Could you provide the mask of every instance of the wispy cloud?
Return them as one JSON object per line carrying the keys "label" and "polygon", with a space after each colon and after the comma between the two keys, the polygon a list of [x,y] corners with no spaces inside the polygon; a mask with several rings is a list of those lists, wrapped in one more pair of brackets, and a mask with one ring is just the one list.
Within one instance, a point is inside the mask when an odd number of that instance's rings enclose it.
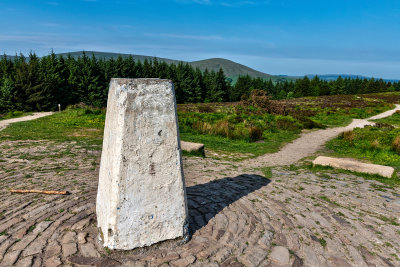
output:
{"label": "wispy cloud", "polygon": [[218,5],[228,7],[236,7],[248,5],[264,4],[270,2],[268,1],[252,1],[246,0],[248,1],[238,0],[229,1],[223,0],[224,1],[218,0],[174,0],[178,3],[187,4],[191,4],[210,5]]}
{"label": "wispy cloud", "polygon": [[46,4],[53,6],[58,6],[61,4],[58,2],[46,2]]}
{"label": "wispy cloud", "polygon": [[15,34],[17,35],[0,35],[0,41],[23,41],[32,42],[36,42],[44,40],[43,36],[31,35],[21,35]]}
{"label": "wispy cloud", "polygon": [[66,26],[64,25],[55,23],[47,22],[43,22],[38,24],[41,26],[53,28],[61,28]]}
{"label": "wispy cloud", "polygon": [[170,38],[181,39],[194,40],[215,41],[219,41],[224,40],[224,38],[218,35],[196,35],[176,34],[172,34],[164,33],[158,34],[150,33],[146,33],[145,36],[150,36],[161,37]]}
{"label": "wispy cloud", "polygon": [[194,4],[192,3],[196,4],[207,5],[211,4],[211,0],[175,0],[175,2],[185,4]]}

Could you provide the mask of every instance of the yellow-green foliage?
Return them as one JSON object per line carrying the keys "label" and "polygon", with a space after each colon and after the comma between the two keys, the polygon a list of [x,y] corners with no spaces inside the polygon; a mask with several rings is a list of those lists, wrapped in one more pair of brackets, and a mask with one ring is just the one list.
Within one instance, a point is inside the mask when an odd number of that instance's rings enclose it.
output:
{"label": "yellow-green foliage", "polygon": [[373,163],[380,164],[388,166],[392,166],[399,170],[400,170],[400,128],[394,128],[389,125],[381,124],[377,126],[368,126],[364,128],[357,128],[352,131],[345,132],[339,137],[328,142],[327,147],[333,151],[337,156],[357,158],[370,161]]}
{"label": "yellow-green foliage", "polygon": [[393,141],[392,144],[392,149],[398,154],[400,154],[400,136],[396,136]]}
{"label": "yellow-green foliage", "polygon": [[341,138],[350,144],[353,144],[354,138],[354,132],[352,131],[346,131],[341,134]]}
{"label": "yellow-green foliage", "polygon": [[33,140],[47,140],[74,141],[89,141],[97,144],[101,144],[105,119],[105,110],[90,108],[69,108],[64,111],[57,112],[53,115],[34,120],[12,124],[4,130],[0,132],[0,139],[9,138],[19,140],[24,140],[28,139]]}
{"label": "yellow-green foliage", "polygon": [[379,149],[380,145],[379,141],[376,139],[375,140],[371,142],[371,148],[374,149]]}

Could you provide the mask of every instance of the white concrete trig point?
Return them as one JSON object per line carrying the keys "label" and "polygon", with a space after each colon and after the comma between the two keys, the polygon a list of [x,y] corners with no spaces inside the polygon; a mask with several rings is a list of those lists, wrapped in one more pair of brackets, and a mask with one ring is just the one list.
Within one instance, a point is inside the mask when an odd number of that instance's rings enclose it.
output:
{"label": "white concrete trig point", "polygon": [[174,90],[172,82],[168,80],[154,79],[111,79],[108,100],[99,178],[96,208],[98,226],[104,246],[112,249],[129,250],[139,247],[149,246],[162,241],[179,238],[186,238],[188,234],[187,209],[185,188],[182,165]]}

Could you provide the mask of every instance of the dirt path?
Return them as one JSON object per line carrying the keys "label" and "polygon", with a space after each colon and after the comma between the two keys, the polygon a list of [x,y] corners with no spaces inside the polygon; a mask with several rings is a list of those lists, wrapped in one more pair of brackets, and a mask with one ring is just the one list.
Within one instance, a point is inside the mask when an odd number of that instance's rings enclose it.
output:
{"label": "dirt path", "polygon": [[342,132],[352,130],[357,127],[362,128],[368,125],[372,125],[375,123],[368,121],[383,118],[390,116],[400,109],[400,105],[396,105],[395,109],[390,110],[369,118],[367,119],[355,119],[348,126],[342,127],[332,128],[310,132],[301,134],[299,138],[286,145],[279,151],[275,153],[267,154],[261,156],[254,159],[246,160],[242,162],[243,166],[254,167],[288,165],[293,164],[303,158],[311,155],[319,150],[326,142],[340,134]]}
{"label": "dirt path", "polygon": [[9,119],[0,121],[0,131],[6,128],[9,124],[17,122],[28,121],[51,115],[54,113],[52,112],[41,112],[39,113],[34,113],[31,115],[26,116],[17,118]]}

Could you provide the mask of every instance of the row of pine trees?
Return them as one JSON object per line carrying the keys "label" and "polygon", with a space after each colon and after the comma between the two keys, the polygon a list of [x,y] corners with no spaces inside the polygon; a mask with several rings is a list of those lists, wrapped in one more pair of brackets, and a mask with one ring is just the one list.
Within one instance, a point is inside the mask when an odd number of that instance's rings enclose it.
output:
{"label": "row of pine trees", "polygon": [[76,58],[70,56],[62,57],[52,54],[40,58],[34,54],[30,54],[28,58],[20,55],[12,59],[2,56],[0,62],[0,112],[13,110],[32,111],[55,110],[60,103],[64,107],[71,104],[82,103],[99,107],[104,107],[107,101],[108,87],[111,78],[119,77],[130,78],[159,78],[173,80],[175,88],[177,103],[222,102],[237,101],[247,97],[253,89],[265,90],[272,98],[278,99],[307,96],[368,93],[390,91],[400,91],[400,83],[394,83],[371,79],[344,79],[340,78],[335,81],[327,82],[316,77],[311,80],[307,77],[293,81],[274,82],[267,80],[245,76],[239,77],[234,86],[221,69],[217,72],[207,70],[203,72],[185,63],[171,64],[155,60],[136,61],[131,57],[112,59],[100,59],[86,55]]}

